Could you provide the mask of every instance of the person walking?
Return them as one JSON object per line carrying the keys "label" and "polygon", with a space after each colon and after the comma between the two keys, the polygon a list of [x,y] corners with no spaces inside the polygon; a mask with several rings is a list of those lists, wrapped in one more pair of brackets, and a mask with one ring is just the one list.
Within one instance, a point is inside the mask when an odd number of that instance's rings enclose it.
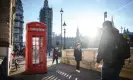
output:
{"label": "person walking", "polygon": [[26,50],[25,46],[22,51],[22,54],[25,59]]}
{"label": "person walking", "polygon": [[17,49],[15,49],[15,55],[17,56],[21,55],[19,53],[19,50]]}
{"label": "person walking", "polygon": [[13,58],[13,62],[15,65],[15,69],[18,70],[19,65],[17,59],[17,55],[16,57],[15,52],[13,52],[11,53]]}
{"label": "person walking", "polygon": [[77,64],[76,66],[76,70],[79,74],[80,72],[80,62],[82,59],[82,51],[80,47],[80,45],[81,44],[77,43],[76,48],[74,50],[74,56]]}
{"label": "person walking", "polygon": [[120,41],[120,37],[119,32],[115,27],[114,29],[113,25],[111,21],[105,21],[103,24],[103,33],[101,37],[101,39],[98,50],[98,55],[97,55],[95,67],[98,68],[100,64],[100,63],[103,59],[103,62],[101,74],[101,80],[120,80],[119,75],[122,68],[124,64],[124,60],[120,59],[119,57],[120,57],[122,52],[121,51],[122,48],[121,48],[119,44],[121,44]]}
{"label": "person walking", "polygon": [[58,47],[56,45],[53,50],[53,57],[52,66],[54,62],[56,59],[56,64],[58,64]]}

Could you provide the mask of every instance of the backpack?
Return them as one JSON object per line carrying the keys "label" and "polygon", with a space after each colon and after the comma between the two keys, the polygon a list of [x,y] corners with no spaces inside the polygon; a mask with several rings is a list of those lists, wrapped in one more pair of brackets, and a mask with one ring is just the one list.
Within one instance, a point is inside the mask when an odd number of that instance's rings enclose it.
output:
{"label": "backpack", "polygon": [[120,34],[120,39],[119,46],[118,46],[120,51],[119,52],[120,56],[119,54],[120,57],[118,58],[122,59],[126,59],[130,58],[131,54],[130,56],[130,45],[127,39],[124,38],[122,34]]}
{"label": "backpack", "polygon": [[100,42],[98,52],[99,55],[98,56],[100,59],[102,57],[104,62],[109,63],[114,63],[116,61],[117,57],[116,56],[118,52],[117,49],[118,36],[119,34],[118,30],[115,28],[105,28],[103,31]]}

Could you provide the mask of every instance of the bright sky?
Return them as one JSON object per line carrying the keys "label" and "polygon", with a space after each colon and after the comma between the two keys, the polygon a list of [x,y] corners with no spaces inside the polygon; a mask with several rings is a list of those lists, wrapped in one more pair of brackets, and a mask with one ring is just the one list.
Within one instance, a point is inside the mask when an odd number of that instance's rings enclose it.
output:
{"label": "bright sky", "polygon": [[[108,20],[111,20],[111,16],[114,15],[114,22],[116,27],[120,30],[121,25],[122,26],[125,27],[129,29],[129,31],[133,31],[133,26],[132,28],[133,22],[133,10],[130,8],[133,8],[133,2],[130,4],[131,1],[133,1],[133,0],[47,0],[49,1],[49,6],[53,8],[53,32],[57,33],[55,34],[59,34],[61,33],[60,26],[61,22],[60,15],[60,10],[62,7],[64,11],[63,16],[63,22],[65,21],[67,25],[66,28],[66,35],[69,36],[73,37],[76,36],[76,30],[77,26],[80,30],[80,33],[85,36],[86,36],[90,33],[94,32],[94,31],[96,27],[100,27],[102,26],[103,18],[103,14],[106,10],[108,13]],[[24,27],[27,22],[36,21],[38,21],[40,9],[43,7],[44,0],[22,0],[24,11]],[[125,6],[124,5],[128,4],[129,2],[129,5]]]}

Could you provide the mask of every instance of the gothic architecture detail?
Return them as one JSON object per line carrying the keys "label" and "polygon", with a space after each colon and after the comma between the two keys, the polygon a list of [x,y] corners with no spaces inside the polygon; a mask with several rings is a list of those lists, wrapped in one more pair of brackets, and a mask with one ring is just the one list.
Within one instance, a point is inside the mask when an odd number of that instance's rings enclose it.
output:
{"label": "gothic architecture detail", "polygon": [[77,26],[76,37],[76,42],[79,43],[80,43],[80,35],[79,28]]}
{"label": "gothic architecture detail", "polygon": [[49,52],[52,47],[52,26],[53,16],[53,12],[52,8],[49,8],[48,1],[49,0],[45,0],[44,2],[44,6],[43,7],[40,11],[40,17],[39,15],[40,22],[45,23],[47,26],[47,48]]}

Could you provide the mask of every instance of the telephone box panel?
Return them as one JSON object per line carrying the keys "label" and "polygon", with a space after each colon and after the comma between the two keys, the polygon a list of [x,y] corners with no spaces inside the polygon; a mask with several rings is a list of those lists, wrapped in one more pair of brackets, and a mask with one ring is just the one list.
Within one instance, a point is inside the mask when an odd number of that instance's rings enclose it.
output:
{"label": "telephone box panel", "polygon": [[28,23],[27,26],[26,41],[26,73],[31,73],[29,74],[34,73],[43,73],[47,72],[47,61],[46,57],[47,59],[46,54],[46,25],[42,23],[38,22],[30,22],[32,23]]}

